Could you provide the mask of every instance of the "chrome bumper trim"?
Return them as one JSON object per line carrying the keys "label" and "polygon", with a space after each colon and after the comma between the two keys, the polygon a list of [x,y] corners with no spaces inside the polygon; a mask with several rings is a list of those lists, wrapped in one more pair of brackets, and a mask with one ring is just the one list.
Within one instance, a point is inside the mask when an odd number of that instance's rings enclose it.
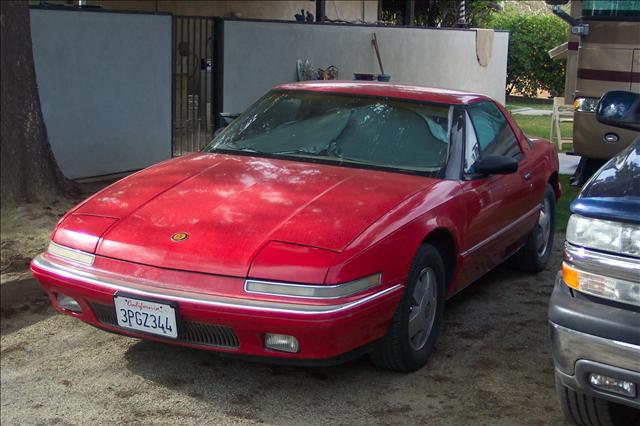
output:
{"label": "chrome bumper trim", "polygon": [[640,260],[629,256],[614,255],[599,252],[581,247],[565,242],[564,251],[564,261],[577,269],[587,272],[619,279],[637,283],[640,282]]}
{"label": "chrome bumper trim", "polygon": [[609,365],[633,371],[640,372],[640,346],[608,339],[580,332],[561,326],[550,321],[550,334],[553,357],[557,368],[565,374],[573,375],[576,362],[580,360],[587,360]]}
{"label": "chrome bumper trim", "polygon": [[132,295],[156,298],[167,298],[173,301],[182,302],[197,303],[213,307],[246,309],[264,312],[278,312],[311,315],[319,315],[336,313],[375,301],[400,290],[404,285],[397,284],[357,300],[342,304],[328,305],[312,305],[293,303],[271,302],[209,295],[197,293],[187,293],[180,291],[155,287],[147,285],[123,281],[118,279],[102,277],[90,272],[76,269],[68,266],[52,262],[39,254],[32,262],[34,267],[58,276],[83,282],[116,291],[122,291]]}

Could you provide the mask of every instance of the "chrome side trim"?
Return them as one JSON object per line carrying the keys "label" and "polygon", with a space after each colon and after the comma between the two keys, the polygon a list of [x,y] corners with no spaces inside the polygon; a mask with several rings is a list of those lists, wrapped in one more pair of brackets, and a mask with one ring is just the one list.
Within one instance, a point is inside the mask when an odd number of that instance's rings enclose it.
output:
{"label": "chrome side trim", "polygon": [[91,266],[95,259],[95,255],[90,253],[60,245],[50,240],[47,250],[48,253],[54,256],[59,257],[68,261],[72,261]]}
{"label": "chrome side trim", "polygon": [[380,285],[381,281],[381,274],[377,273],[360,279],[337,285],[316,285],[296,284],[247,279],[244,288],[246,292],[250,293],[281,296],[300,298],[325,299],[332,299],[351,296]]}
{"label": "chrome side trim", "polygon": [[538,205],[513,222],[489,237],[481,241],[470,248],[462,252],[460,255],[464,257],[481,248],[485,245],[497,238],[510,231],[515,227],[535,213],[539,213],[542,205]]}
{"label": "chrome side trim", "polygon": [[625,256],[608,254],[603,253],[581,247],[565,242],[563,260],[575,268],[583,271],[637,283],[640,282],[640,259]]}
{"label": "chrome side trim", "polygon": [[127,292],[128,294],[154,298],[166,298],[171,301],[197,303],[213,307],[228,308],[237,308],[248,309],[263,312],[278,312],[308,315],[319,315],[337,313],[380,299],[401,289],[403,285],[397,284],[390,287],[357,300],[342,304],[328,305],[310,305],[295,303],[271,302],[209,295],[196,293],[187,293],[175,290],[154,287],[113,278],[101,277],[91,272],[80,270],[52,262],[39,254],[33,261],[33,265],[37,268],[60,277],[79,281],[111,290]]}
{"label": "chrome side trim", "polygon": [[550,321],[549,325],[552,351],[556,367],[565,374],[574,375],[575,363],[579,360],[589,360],[633,371],[640,372],[640,346],[604,338],[580,332],[561,326]]}

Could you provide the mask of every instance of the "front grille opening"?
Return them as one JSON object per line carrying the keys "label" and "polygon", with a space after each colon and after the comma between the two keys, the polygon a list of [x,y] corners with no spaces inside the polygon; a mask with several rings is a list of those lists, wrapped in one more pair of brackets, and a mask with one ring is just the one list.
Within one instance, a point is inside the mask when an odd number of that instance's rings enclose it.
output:
{"label": "front grille opening", "polygon": [[[232,328],[224,326],[183,320],[180,324],[177,341],[186,343],[200,345],[234,349],[239,347],[239,342],[237,337]],[[115,310],[113,306],[91,302],[90,305],[98,321],[103,324],[118,327]]]}

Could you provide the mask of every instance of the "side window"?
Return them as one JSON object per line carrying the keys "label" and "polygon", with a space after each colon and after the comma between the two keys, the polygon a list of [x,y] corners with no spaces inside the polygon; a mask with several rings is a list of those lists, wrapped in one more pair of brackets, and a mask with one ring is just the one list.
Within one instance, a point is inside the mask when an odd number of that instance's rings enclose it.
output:
{"label": "side window", "polygon": [[465,153],[465,173],[473,173],[473,167],[476,160],[484,155],[503,155],[510,156],[519,160],[522,158],[522,152],[515,136],[513,132],[502,113],[493,102],[479,102],[468,107],[466,148]]}

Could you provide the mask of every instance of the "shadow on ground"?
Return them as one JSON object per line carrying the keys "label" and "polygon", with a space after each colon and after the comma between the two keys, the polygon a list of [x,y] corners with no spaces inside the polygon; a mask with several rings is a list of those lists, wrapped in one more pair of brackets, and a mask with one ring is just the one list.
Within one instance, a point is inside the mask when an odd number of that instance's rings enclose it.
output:
{"label": "shadow on ground", "polygon": [[538,275],[524,274],[502,266],[475,283],[447,304],[443,334],[427,366],[413,374],[401,374],[377,369],[365,358],[331,368],[298,368],[251,363],[206,352],[138,340],[103,332],[67,316],[57,315],[46,305],[15,311],[2,320],[2,363],[1,408],[2,424],[47,423],[92,424],[116,423],[207,424],[415,424],[460,425],[464,424],[519,425],[564,424],[555,393],[547,326],[547,303],[560,262],[560,235],[549,268]]}
{"label": "shadow on ground", "polygon": [[[412,374],[400,374],[377,369],[366,357],[340,366],[320,368],[301,368],[252,363],[211,353],[141,341],[130,345],[124,355],[127,367],[133,374],[171,393],[178,393],[225,417],[266,423],[301,422],[412,423],[461,424],[465,423],[522,424],[563,424],[553,385],[553,367],[547,339],[547,305],[558,264],[557,260],[547,271],[537,275],[524,274],[502,265],[450,301],[446,306],[444,333],[426,368]],[[124,393],[132,398],[141,388],[131,388]],[[557,245],[552,258],[560,259]]]}

